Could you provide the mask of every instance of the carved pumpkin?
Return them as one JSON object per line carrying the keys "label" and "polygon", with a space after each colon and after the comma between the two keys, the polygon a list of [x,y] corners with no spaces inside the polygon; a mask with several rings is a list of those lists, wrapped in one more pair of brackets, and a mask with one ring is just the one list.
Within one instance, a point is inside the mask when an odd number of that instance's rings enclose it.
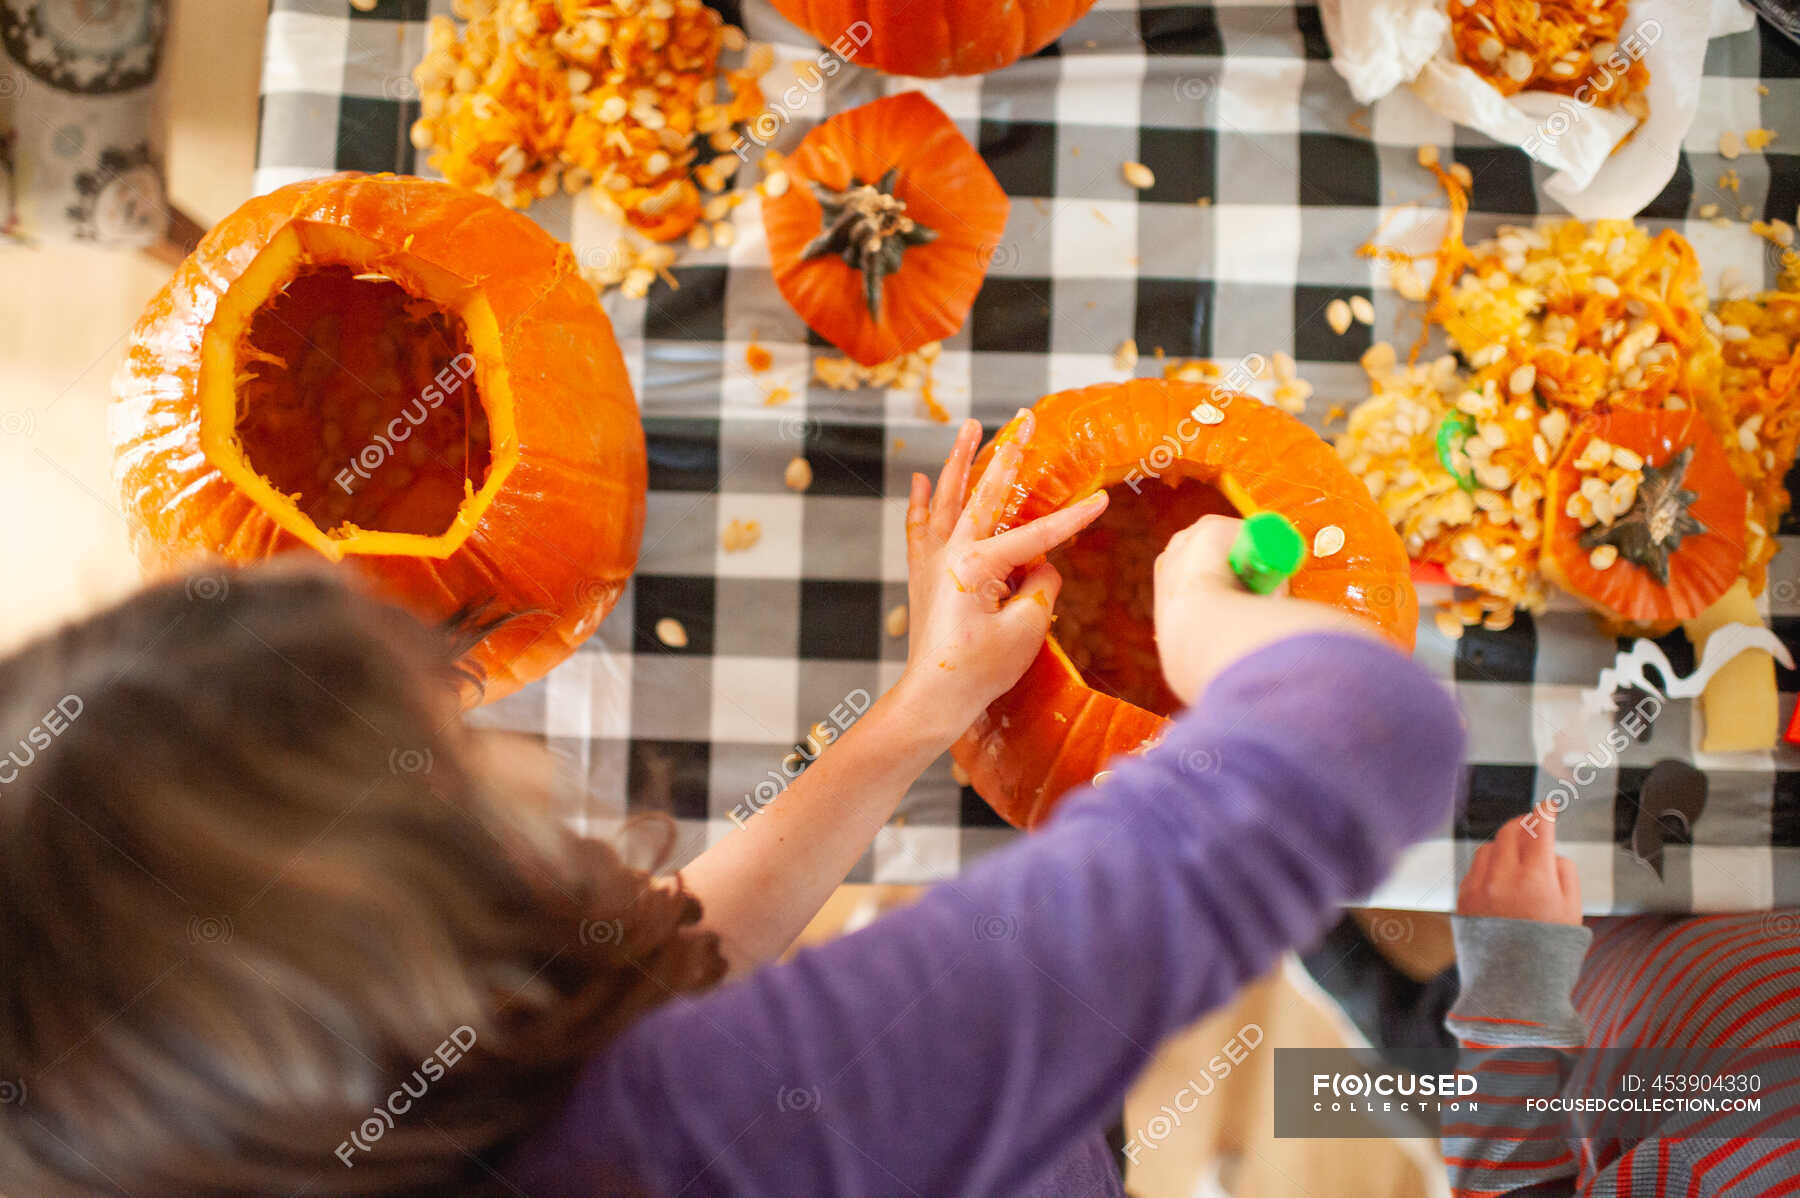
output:
{"label": "carved pumpkin", "polygon": [[635,401],[608,321],[566,247],[493,199],[441,183],[394,177],[341,176],[287,187],[247,203],[213,229],[146,309],[117,376],[111,422],[116,474],[137,552],[149,570],[169,570],[210,559],[243,564],[308,549],[359,571],[381,592],[434,620],[459,620],[485,635],[464,660],[492,700],[545,673],[594,630],[619,597],[634,564],[644,516],[647,459]]}
{"label": "carved pumpkin", "polygon": [[1009,201],[991,171],[948,116],[920,92],[882,98],[834,116],[811,130],[786,165],[792,183],[784,194],[764,199],[763,214],[774,279],[783,295],[805,322],[863,366],[874,366],[954,333],[967,317],[1006,225]]}
{"label": "carved pumpkin", "polygon": [[840,48],[852,62],[892,74],[926,78],[980,74],[1004,67],[1054,41],[1093,6],[1092,0],[860,0],[774,0],[777,10],[825,44]]}
{"label": "carved pumpkin", "polygon": [[1604,615],[1620,623],[1664,630],[1709,608],[1742,575],[1746,557],[1746,491],[1705,420],[1694,410],[1620,410],[1589,418],[1571,433],[1547,480],[1545,539],[1541,565],[1546,575]]}
{"label": "carved pumpkin", "polygon": [[[1170,535],[1208,513],[1243,514],[1270,509],[1291,519],[1313,550],[1289,584],[1292,595],[1334,605],[1368,619],[1408,652],[1416,634],[1417,602],[1403,545],[1360,481],[1348,472],[1332,449],[1301,422],[1252,398],[1204,383],[1141,379],[1053,394],[1035,404],[1036,427],[999,530],[1016,526],[1105,488],[1112,501],[1100,520],[1050,557],[1065,578],[1052,635],[1019,684],[989,707],[954,747],[954,757],[978,791],[1005,819],[1027,828],[1042,821],[1060,795],[1095,778],[1112,758],[1158,739],[1177,702],[1161,680],[1151,617],[1151,566]],[[1008,425],[976,460],[978,474],[1016,425]]]}

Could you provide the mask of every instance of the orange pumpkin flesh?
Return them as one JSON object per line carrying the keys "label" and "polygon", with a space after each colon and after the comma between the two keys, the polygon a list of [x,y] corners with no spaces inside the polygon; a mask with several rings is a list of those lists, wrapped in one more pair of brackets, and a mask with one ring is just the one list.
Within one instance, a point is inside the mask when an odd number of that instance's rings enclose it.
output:
{"label": "orange pumpkin flesh", "polygon": [[775,7],[790,20],[810,32],[824,44],[856,48],[850,52],[851,61],[892,74],[926,78],[979,74],[1002,68],[1052,42],[1091,8],[1095,0],[914,0],[775,0]]}
{"label": "orange pumpkin flesh", "polygon": [[[1693,410],[1617,410],[1590,418],[1571,432],[1547,480],[1545,506],[1548,515],[1541,568],[1554,582],[1613,620],[1649,631],[1665,630],[1705,610],[1731,586],[1743,572],[1747,545],[1745,489],[1703,418]],[[1603,570],[1591,563],[1592,546],[1583,544],[1584,527],[1567,509],[1567,498],[1580,489],[1582,475],[1575,465],[1595,437],[1637,453],[1649,467],[1666,467],[1686,448],[1692,451],[1680,485],[1695,496],[1684,508],[1705,530],[1683,537],[1667,558],[1668,581],[1658,582],[1651,570],[1623,555]]]}
{"label": "orange pumpkin flesh", "polygon": [[[347,266],[333,266],[300,272],[279,296],[256,314],[239,351],[237,435],[247,462],[281,494],[290,495],[313,525],[330,532],[347,524],[367,529],[435,537],[448,529],[465,497],[483,484],[490,460],[488,424],[475,383],[462,377],[472,358],[461,322],[376,274],[357,275]],[[454,390],[434,407],[422,397],[446,394],[433,378],[444,371]],[[384,431],[397,418],[407,439],[395,443]]]}
{"label": "orange pumpkin flesh", "polygon": [[634,563],[643,522],[646,461],[636,404],[608,321],[566,247],[497,201],[440,183],[398,177],[339,176],[285,188],[247,203],[210,232],[140,319],[115,382],[111,425],[117,477],[138,556],[155,572],[211,559],[244,564],[307,549],[357,570],[378,590],[431,620],[476,614],[482,624],[501,623],[466,658],[493,700],[546,673],[594,630],[621,593]]}
{"label": "orange pumpkin flesh", "polygon": [[[1120,522],[1139,519],[1150,507],[1167,508],[1149,531],[1127,536],[1119,523],[1098,526],[1097,552],[1090,555],[1080,539],[1059,553],[1079,573],[1064,578],[1076,595],[1080,639],[1066,652],[1060,622],[1020,682],[989,707],[953,748],[954,757],[983,798],[1011,823],[1030,828],[1043,820],[1063,793],[1090,782],[1112,758],[1160,739],[1173,698],[1152,688],[1153,629],[1146,629],[1140,589],[1154,539],[1186,518],[1228,507],[1243,514],[1272,509],[1292,519],[1308,543],[1328,524],[1344,531],[1344,548],[1326,558],[1309,558],[1289,583],[1292,595],[1334,605],[1371,621],[1399,647],[1410,652],[1416,632],[1417,602],[1403,545],[1361,484],[1316,433],[1279,410],[1209,384],[1143,379],[1052,394],[1033,407],[1037,426],[998,528],[1013,528],[1105,488],[1116,498],[1132,495]],[[1101,588],[1123,597],[1111,607],[1082,598],[1098,569]],[[977,460],[977,476],[1017,423],[1004,428]],[[1207,425],[1193,415],[1205,403],[1223,413],[1223,420]],[[1108,650],[1095,642],[1112,635],[1127,648]],[[1110,693],[1112,684],[1150,706]],[[1106,623],[1138,625],[1127,632],[1106,629]],[[1085,677],[1074,659],[1100,669]]]}
{"label": "orange pumpkin flesh", "polygon": [[[946,114],[920,92],[908,92],[871,102],[832,117],[810,131],[786,164],[792,183],[784,194],[764,200],[763,215],[774,279],[784,297],[805,322],[858,363],[871,367],[953,334],[966,319],[1006,225],[1009,201],[992,173]],[[836,255],[804,256],[825,228],[824,212],[811,184],[841,193],[856,184],[874,184],[894,171],[893,195],[903,203],[906,217],[935,235],[929,243],[906,248],[898,269],[883,279],[877,317],[868,312],[863,275]]]}
{"label": "orange pumpkin flesh", "polygon": [[1154,559],[1173,536],[1207,514],[1238,515],[1238,509],[1218,489],[1192,478],[1170,486],[1159,481],[1134,487],[1122,484],[1107,488],[1109,505],[1098,520],[1048,557],[1064,580],[1056,606],[1056,640],[1074,668],[1090,685],[1163,717],[1172,714],[1181,705],[1163,678],[1154,635]]}

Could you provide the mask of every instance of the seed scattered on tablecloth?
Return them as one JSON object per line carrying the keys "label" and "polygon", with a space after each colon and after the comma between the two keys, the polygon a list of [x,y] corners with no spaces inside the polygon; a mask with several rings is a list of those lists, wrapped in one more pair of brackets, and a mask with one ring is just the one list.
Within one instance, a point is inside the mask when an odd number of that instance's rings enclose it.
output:
{"label": "seed scattered on tablecloth", "polygon": [[1342,550],[1345,544],[1345,534],[1341,527],[1334,525],[1326,525],[1318,530],[1314,537],[1312,549],[1315,558],[1324,558],[1332,556]]}
{"label": "seed scattered on tablecloth", "polygon": [[809,488],[813,480],[813,471],[806,457],[796,456],[788,463],[784,473],[784,484],[791,490],[802,492]]}
{"label": "seed scattered on tablecloth", "polygon": [[1116,347],[1112,358],[1114,369],[1125,373],[1134,370],[1139,358],[1139,353],[1137,345],[1134,339],[1126,339]]}
{"label": "seed scattered on tablecloth", "polygon": [[351,7],[359,11],[366,12],[374,11],[378,6],[380,0],[350,0]]}
{"label": "seed scattered on tablecloth", "polygon": [[762,531],[759,521],[732,519],[721,535],[721,546],[726,553],[742,552],[755,546],[761,539]]}
{"label": "seed scattered on tablecloth", "polygon": [[970,786],[972,778],[960,763],[952,759],[951,766],[952,777],[958,786],[965,787]]}
{"label": "seed scattered on tablecloth", "polygon": [[737,236],[735,226],[728,221],[721,221],[714,224],[712,228],[712,235],[714,243],[721,247],[728,247],[734,244]]}
{"label": "seed scattered on tablecloth", "polygon": [[1727,130],[1720,135],[1718,143],[1718,153],[1727,160],[1734,160],[1741,155],[1743,148],[1743,140],[1736,131]]}
{"label": "seed scattered on tablecloth", "polygon": [[1397,360],[1396,350],[1389,342],[1379,341],[1371,345],[1360,358],[1360,362],[1366,373],[1375,378],[1383,377],[1395,368]]}
{"label": "seed scattered on tablecloth", "polygon": [[1427,284],[1420,277],[1411,263],[1403,260],[1397,260],[1390,265],[1390,284],[1396,292],[1409,301],[1422,301],[1428,297],[1429,291]]}
{"label": "seed scattered on tablecloth", "polygon": [[1351,297],[1349,301],[1349,306],[1354,319],[1361,324],[1372,326],[1375,319],[1375,312],[1371,301],[1368,297],[1358,294]]}
{"label": "seed scattered on tablecloth", "polygon": [[888,636],[894,640],[905,636],[908,630],[909,618],[908,606],[902,604],[891,609],[886,616],[886,631]]}
{"label": "seed scattered on tablecloth", "polygon": [[1472,172],[1468,166],[1461,162],[1453,162],[1447,169],[1449,174],[1459,185],[1465,189],[1471,188],[1473,184],[1473,177]]}
{"label": "seed scattered on tablecloth", "polygon": [[1144,164],[1129,160],[1122,165],[1122,175],[1125,182],[1136,190],[1147,190],[1154,186],[1155,180],[1154,173]]}
{"label": "seed scattered on tablecloth", "polygon": [[1417,147],[1417,160],[1420,166],[1428,168],[1438,165],[1440,158],[1438,147],[1430,143]]}
{"label": "seed scattered on tablecloth", "polygon": [[1447,608],[1439,608],[1434,615],[1434,624],[1439,633],[1452,641],[1459,640],[1463,634],[1464,628],[1462,620],[1453,612]]}
{"label": "seed scattered on tablecloth", "polygon": [[1216,425],[1222,423],[1224,416],[1223,410],[1211,403],[1203,401],[1191,410],[1191,415],[1201,425]]}
{"label": "seed scattered on tablecloth", "polygon": [[658,640],[666,646],[673,648],[685,648],[688,643],[688,635],[682,623],[674,618],[664,617],[655,624],[655,632]]}
{"label": "seed scattered on tablecloth", "polygon": [[1332,301],[1328,304],[1325,314],[1327,322],[1335,334],[1342,335],[1348,331],[1353,319],[1353,314],[1349,303],[1340,298]]}

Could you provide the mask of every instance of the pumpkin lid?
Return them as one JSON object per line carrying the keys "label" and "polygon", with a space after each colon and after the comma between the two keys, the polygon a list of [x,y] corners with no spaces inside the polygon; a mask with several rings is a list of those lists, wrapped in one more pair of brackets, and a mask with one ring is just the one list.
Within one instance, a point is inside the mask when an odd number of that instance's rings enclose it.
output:
{"label": "pumpkin lid", "polygon": [[906,91],[833,116],[810,131],[785,166],[790,177],[807,184],[764,199],[763,214],[773,276],[784,297],[807,324],[861,365],[874,366],[954,333],[968,316],[1006,226],[1009,202],[994,175],[951,119],[923,93]]}
{"label": "pumpkin lid", "polygon": [[1704,611],[1740,577],[1746,557],[1746,492],[1716,437],[1698,412],[1690,410],[1619,410],[1592,417],[1570,434],[1547,480],[1544,561],[1546,573],[1559,585],[1607,615],[1630,624],[1669,626]]}

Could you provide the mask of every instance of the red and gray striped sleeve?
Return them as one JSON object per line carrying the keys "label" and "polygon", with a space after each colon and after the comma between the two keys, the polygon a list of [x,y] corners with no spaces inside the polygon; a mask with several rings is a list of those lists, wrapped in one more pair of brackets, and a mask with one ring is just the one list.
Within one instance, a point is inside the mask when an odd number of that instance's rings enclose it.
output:
{"label": "red and gray striped sleeve", "polygon": [[1562,1092],[1586,1038],[1583,1020],[1570,1001],[1590,939],[1587,928],[1503,918],[1457,916],[1453,923],[1462,990],[1446,1021],[1461,1046],[1459,1069],[1478,1079],[1473,1108],[1448,1116],[1442,1130],[1443,1152],[1453,1192],[1461,1198],[1526,1192],[1545,1195],[1571,1193],[1579,1170],[1580,1133],[1566,1115],[1534,1108],[1531,1099],[1555,1097]]}

